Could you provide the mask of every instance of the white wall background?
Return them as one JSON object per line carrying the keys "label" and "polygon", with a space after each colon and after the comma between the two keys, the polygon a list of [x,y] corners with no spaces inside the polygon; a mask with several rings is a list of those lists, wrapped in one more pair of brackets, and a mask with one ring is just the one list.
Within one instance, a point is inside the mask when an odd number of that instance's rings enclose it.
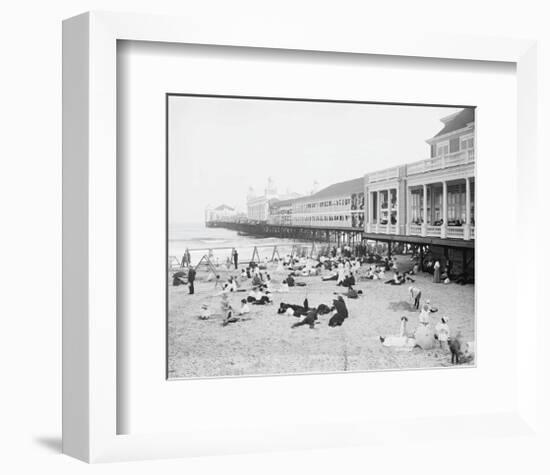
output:
{"label": "white wall background", "polygon": [[[545,10],[545,1],[526,0],[507,2],[488,0],[464,0],[458,4],[427,0],[382,2],[374,1],[238,1],[200,1],[61,0],[46,2],[23,0],[18,2],[5,2],[0,10],[0,314],[0,353],[2,384],[0,392],[0,473],[45,473],[147,473],[153,470],[166,473],[262,473],[301,472],[336,473],[442,471],[446,473],[497,471],[501,473],[543,473],[548,467],[535,455],[539,449],[529,440],[511,443],[507,438],[485,441],[460,441],[450,444],[443,443],[429,447],[412,445],[405,447],[354,448],[315,452],[223,457],[204,459],[152,462],[90,467],[60,455],[61,372],[61,19],[92,9],[190,15],[200,22],[260,25],[260,18],[284,32],[290,28],[307,32],[308,28],[322,29],[330,37],[345,29],[361,30],[383,22],[389,29],[410,28],[411,24],[420,30],[445,32],[451,26],[465,33],[538,38],[543,53],[550,51],[549,15]],[[549,109],[547,89],[542,96],[541,117],[547,120]],[[546,163],[539,176],[540,186],[549,169]],[[545,269],[547,256],[539,254],[538,263]]]}

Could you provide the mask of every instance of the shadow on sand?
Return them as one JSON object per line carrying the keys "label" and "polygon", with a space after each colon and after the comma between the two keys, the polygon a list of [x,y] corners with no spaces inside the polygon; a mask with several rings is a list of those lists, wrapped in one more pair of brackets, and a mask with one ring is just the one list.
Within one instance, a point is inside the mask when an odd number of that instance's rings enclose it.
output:
{"label": "shadow on sand", "polygon": [[399,301],[397,302],[390,302],[388,308],[392,310],[393,311],[404,311],[413,312],[417,311],[413,306],[411,303],[404,301]]}

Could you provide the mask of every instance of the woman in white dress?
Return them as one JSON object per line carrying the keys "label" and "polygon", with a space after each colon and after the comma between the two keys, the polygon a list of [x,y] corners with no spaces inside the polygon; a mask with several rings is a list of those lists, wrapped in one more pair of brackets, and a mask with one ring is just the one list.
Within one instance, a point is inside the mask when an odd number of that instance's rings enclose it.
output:
{"label": "woman in white dress", "polygon": [[394,336],[379,337],[381,342],[383,346],[390,347],[413,348],[416,343],[414,338],[408,337],[407,332],[407,324],[408,320],[406,316],[402,316],[401,319],[399,335],[398,336],[392,335]]}

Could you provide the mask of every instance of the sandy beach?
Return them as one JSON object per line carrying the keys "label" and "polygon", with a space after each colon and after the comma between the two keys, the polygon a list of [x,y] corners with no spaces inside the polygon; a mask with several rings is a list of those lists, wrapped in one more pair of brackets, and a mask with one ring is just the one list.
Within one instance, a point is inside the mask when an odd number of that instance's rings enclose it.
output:
{"label": "sandy beach", "polygon": [[[302,277],[295,279],[306,283],[307,287],[291,287],[289,293],[273,293],[273,305],[260,306],[252,305],[248,320],[222,326],[219,289],[214,290],[214,282],[205,282],[206,272],[202,271],[197,274],[194,295],[189,295],[187,286],[169,286],[168,350],[168,378],[208,377],[379,370],[448,367],[452,365],[449,351],[440,349],[426,350],[416,348],[410,351],[382,346],[379,335],[398,335],[401,315],[409,318],[408,332],[412,333],[418,324],[418,311],[413,308],[407,285],[396,286],[386,285],[383,281],[360,280],[354,289],[364,291],[358,300],[344,298],[350,314],[342,327],[332,328],[327,325],[330,314],[319,317],[320,322],[313,330],[306,326],[290,329],[299,318],[276,313],[281,301],[301,305],[306,295],[311,307],[324,303],[330,306],[335,293],[344,290],[333,281],[323,282],[319,276]],[[460,331],[465,341],[473,341],[475,332],[475,302],[473,285],[433,284],[431,274],[416,275],[414,285],[422,290],[422,302],[428,299],[439,311],[431,315],[432,328],[443,315],[448,317],[452,335]],[[276,288],[288,272],[276,272],[276,264],[268,264],[268,271]],[[213,314],[209,320],[200,320],[198,316],[203,303],[209,304]],[[239,309],[239,302],[247,293],[229,293],[232,308]],[[399,267],[410,267],[409,256],[398,256]],[[219,272],[222,279],[237,272],[224,269]],[[251,289],[251,280],[242,283],[242,288]],[[393,273],[387,272],[385,281],[389,279]]]}

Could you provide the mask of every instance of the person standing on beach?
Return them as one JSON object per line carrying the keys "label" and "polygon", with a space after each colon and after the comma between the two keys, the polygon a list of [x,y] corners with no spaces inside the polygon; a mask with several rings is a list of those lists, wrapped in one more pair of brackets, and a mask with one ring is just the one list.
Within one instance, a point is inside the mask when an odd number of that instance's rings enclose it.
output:
{"label": "person standing on beach", "polygon": [[189,294],[194,294],[194,282],[196,275],[196,270],[192,267],[194,266],[189,266],[188,278],[189,290]]}
{"label": "person standing on beach", "polygon": [[233,255],[234,267],[236,271],[238,268],[238,253],[236,249],[234,247],[233,251]]}
{"label": "person standing on beach", "polygon": [[419,288],[410,286],[412,287],[409,287],[409,291],[414,302],[414,308],[418,310],[421,297],[421,291]]}

